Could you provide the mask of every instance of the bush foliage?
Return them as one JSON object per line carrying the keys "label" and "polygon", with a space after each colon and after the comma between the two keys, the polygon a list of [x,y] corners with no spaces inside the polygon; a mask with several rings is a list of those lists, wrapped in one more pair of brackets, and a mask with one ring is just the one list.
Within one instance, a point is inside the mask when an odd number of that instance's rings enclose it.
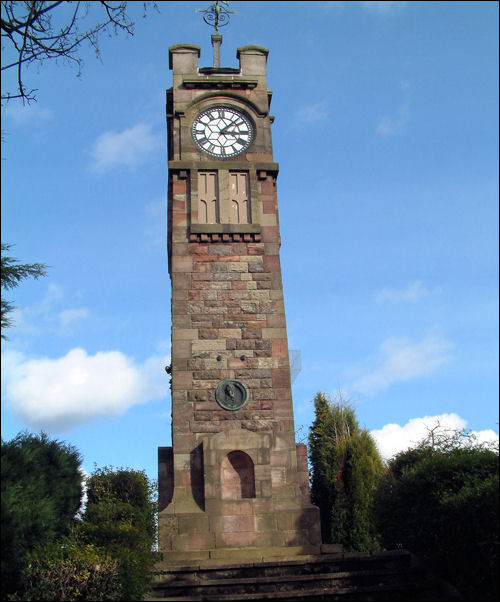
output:
{"label": "bush foliage", "polygon": [[312,469],[311,488],[311,499],[320,509],[323,542],[341,543],[347,551],[365,551],[370,552],[380,549],[377,532],[374,527],[372,516],[373,497],[383,470],[382,460],[374,442],[368,431],[359,427],[354,410],[344,402],[340,394],[334,403],[324,393],[318,393],[315,398],[315,419],[309,433],[309,457]]}
{"label": "bush foliage", "polygon": [[156,496],[156,489],[144,472],[127,469],[112,469],[107,467],[102,469],[96,469],[87,481],[87,504],[80,528],[80,535],[83,541],[107,552],[118,564],[120,588],[120,600],[142,600],[149,590],[156,556],[153,550],[156,543],[156,513],[157,509]]}
{"label": "bush foliage", "polygon": [[24,432],[9,442],[1,442],[1,460],[2,464],[1,485],[2,504],[1,509],[1,537],[2,557],[1,562],[2,598],[17,591],[20,586],[22,571],[27,562],[27,556],[37,545],[49,544],[68,533],[74,521],[82,500],[82,475],[79,469],[81,461],[80,453],[72,446],[49,438],[46,434],[35,435]]}
{"label": "bush foliage", "polygon": [[22,433],[13,440],[2,444],[2,600],[142,600],[149,591],[153,567],[156,559],[153,549],[156,543],[156,488],[144,472],[127,469],[97,468],[87,481],[87,505],[80,519],[76,518],[82,499],[81,456],[72,446],[51,440],[47,436]]}
{"label": "bush foliage", "polygon": [[377,495],[376,513],[378,528],[386,548],[404,547],[412,551],[442,576],[456,586],[466,599],[496,600],[498,596],[498,556],[499,498],[498,452],[479,445],[459,432],[453,437],[434,442],[429,439],[416,448],[400,453],[390,461]]}
{"label": "bush foliage", "polygon": [[103,551],[92,546],[81,544],[76,536],[55,543],[38,546],[29,556],[29,561],[24,574],[23,593],[21,597],[13,599],[21,599],[28,602],[33,601],[108,601],[120,600],[121,586],[120,582],[118,562]]}

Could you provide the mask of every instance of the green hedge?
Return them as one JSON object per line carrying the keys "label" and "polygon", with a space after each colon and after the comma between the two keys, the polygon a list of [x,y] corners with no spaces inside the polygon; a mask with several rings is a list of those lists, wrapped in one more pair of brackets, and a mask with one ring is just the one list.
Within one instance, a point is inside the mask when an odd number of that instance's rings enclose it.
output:
{"label": "green hedge", "polygon": [[498,600],[499,554],[498,545],[499,505],[498,452],[476,446],[441,449],[424,446],[400,454],[391,461],[377,494],[377,521],[384,545],[389,549],[401,546],[411,550],[439,574],[456,586],[466,599]]}
{"label": "green hedge", "polygon": [[28,554],[33,551],[36,545],[49,544],[66,535],[75,521],[75,516],[80,507],[82,495],[82,476],[80,469],[81,458],[79,452],[71,445],[51,439],[44,433],[37,435],[25,432],[18,434],[13,440],[1,443],[1,498],[1,593],[3,599],[19,590],[23,569],[26,565]]}
{"label": "green hedge", "polygon": [[24,570],[22,593],[10,597],[11,600],[36,601],[111,601],[127,599],[122,594],[118,562],[103,551],[75,540],[68,539],[57,543],[37,547],[28,557],[28,562]]}
{"label": "green hedge", "polygon": [[128,469],[115,469],[107,467],[94,471],[87,481],[87,505],[80,527],[80,537],[86,543],[105,550],[111,557],[117,561],[120,586],[120,600],[142,600],[150,590],[153,569],[157,558],[153,550],[156,544],[156,513],[157,509],[156,486],[148,478],[144,472]]}

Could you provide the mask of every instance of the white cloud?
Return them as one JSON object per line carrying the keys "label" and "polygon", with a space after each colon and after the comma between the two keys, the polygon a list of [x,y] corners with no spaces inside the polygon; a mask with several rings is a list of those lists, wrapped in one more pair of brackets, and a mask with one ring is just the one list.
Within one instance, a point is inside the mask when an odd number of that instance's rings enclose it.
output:
{"label": "white cloud", "polygon": [[[439,425],[443,429],[452,431],[465,429],[467,424],[465,420],[456,414],[452,413],[411,419],[403,426],[396,424],[387,424],[381,429],[371,431],[382,457],[387,460],[396,454],[414,446],[424,439],[429,433],[431,429]],[[480,443],[494,441],[498,441],[499,437],[498,434],[491,430],[473,432]]]}
{"label": "white cloud", "polygon": [[5,117],[17,125],[30,124],[44,122],[50,120],[53,116],[53,112],[51,109],[42,107],[37,103],[32,103],[23,105],[21,101],[17,101],[10,101],[5,104],[4,113]]}
{"label": "white cloud", "polygon": [[324,119],[328,116],[328,107],[326,101],[321,101],[313,104],[303,106],[298,109],[295,115],[296,121],[300,123],[306,123],[308,124],[320,121]]}
{"label": "white cloud", "polygon": [[49,332],[61,336],[67,336],[73,334],[75,330],[83,320],[90,317],[90,312],[88,308],[82,307],[61,309],[57,308],[64,303],[64,293],[62,287],[54,283],[50,283],[43,298],[38,302],[30,306],[21,308],[16,308],[12,315],[15,326],[14,335],[24,334],[25,335],[38,335]]}
{"label": "white cloud", "polygon": [[381,116],[378,120],[376,127],[376,133],[383,137],[390,136],[400,135],[405,132],[410,118],[410,106],[411,88],[410,83],[406,80],[401,80],[399,83],[403,98],[402,104],[391,114]]}
{"label": "white cloud", "polygon": [[63,299],[63,290],[58,284],[50,283],[42,299],[30,306],[21,308],[16,308],[13,313],[12,316],[15,327],[13,334],[18,334],[37,335],[52,328],[50,324],[54,316],[55,306]]}
{"label": "white cloud", "polygon": [[376,300],[379,302],[389,301],[394,303],[405,302],[415,303],[419,301],[424,297],[430,294],[430,292],[421,281],[416,281],[411,283],[403,289],[384,287],[376,296]]}
{"label": "white cloud", "polygon": [[387,15],[392,12],[402,9],[406,5],[406,1],[399,0],[395,1],[388,0],[386,1],[380,0],[382,1],[362,1],[361,3],[364,9],[368,12],[373,14],[382,15]]}
{"label": "white cloud", "polygon": [[497,444],[499,440],[499,436],[496,432],[491,429],[479,431],[471,431],[471,435],[477,438],[478,443],[482,443],[497,442]]}
{"label": "white cloud", "polygon": [[118,351],[99,352],[92,356],[88,355],[84,349],[74,348],[64,356],[56,359],[44,358],[31,359],[19,352],[9,351],[2,354],[3,385],[5,389],[4,397],[13,413],[34,430],[62,431],[103,416],[121,415],[131,406],[167,396],[169,383],[164,368],[169,361],[167,356],[154,356],[140,363]]}
{"label": "white cloud", "polygon": [[101,172],[114,167],[123,166],[134,168],[144,164],[150,154],[159,147],[159,139],[157,135],[153,134],[151,125],[141,123],[120,132],[112,131],[105,132],[98,137],[94,144],[92,151],[92,167],[97,171]]}
{"label": "white cloud", "polygon": [[451,359],[452,343],[437,334],[429,334],[419,342],[413,343],[407,338],[390,338],[383,342],[375,362],[376,366],[366,375],[360,378],[350,386],[350,389],[369,396],[377,393],[386,389],[395,383],[407,381],[419,377],[429,375],[446,362]]}
{"label": "white cloud", "polygon": [[388,136],[399,135],[405,132],[408,121],[409,121],[410,113],[409,103],[406,102],[400,106],[393,115],[386,115],[379,118],[376,128],[377,133],[382,136]]}
{"label": "white cloud", "polygon": [[73,326],[75,322],[88,318],[90,314],[89,309],[84,307],[82,308],[72,309],[61,311],[59,315],[59,320],[61,329],[64,333],[69,328]]}

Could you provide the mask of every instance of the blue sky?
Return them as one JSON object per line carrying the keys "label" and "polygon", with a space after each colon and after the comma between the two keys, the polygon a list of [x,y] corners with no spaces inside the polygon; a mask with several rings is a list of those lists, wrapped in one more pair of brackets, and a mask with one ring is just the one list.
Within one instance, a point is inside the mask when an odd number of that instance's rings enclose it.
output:
{"label": "blue sky", "polygon": [[[498,2],[260,2],[231,2],[237,14],[222,32],[221,64],[236,68],[236,47],[254,43],[269,48],[268,85],[272,92],[274,157],[280,164],[278,188],[282,241],[281,256],[290,349],[301,351],[301,370],[293,384],[296,427],[302,439],[313,419],[313,398],[319,390],[334,396],[339,389],[354,404],[360,423],[373,432],[385,457],[419,439],[437,419],[445,426],[473,429],[483,438],[498,437]],[[145,469],[152,478],[157,474],[157,447],[170,444],[170,394],[165,367],[170,357],[170,290],[166,250],[166,195],[167,181],[165,91],[171,84],[167,47],[184,41],[202,46],[200,66],[212,65],[211,30],[194,11],[208,2],[162,2],[143,19],[141,2],[130,3],[129,12],[136,20],[135,36],[102,37],[100,62],[89,48],[82,50],[84,65],[80,79],[71,68],[53,63],[26,70],[26,81],[37,90],[37,102],[27,107],[13,101],[2,106],[2,241],[16,244],[11,254],[26,262],[40,261],[50,265],[47,278],[24,283],[8,296],[18,307],[8,341],[2,343],[2,438],[10,439],[23,429],[45,431],[76,446],[84,456],[84,469],[108,465]]]}

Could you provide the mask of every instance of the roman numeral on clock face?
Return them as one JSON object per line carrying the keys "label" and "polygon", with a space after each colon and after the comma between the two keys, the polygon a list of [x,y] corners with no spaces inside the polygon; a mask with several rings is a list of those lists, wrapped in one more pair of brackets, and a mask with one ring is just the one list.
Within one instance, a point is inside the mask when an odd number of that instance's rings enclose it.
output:
{"label": "roman numeral on clock face", "polygon": [[193,122],[192,135],[195,143],[201,150],[213,156],[224,159],[233,157],[247,150],[252,141],[253,133],[252,126],[248,118],[237,110],[230,107],[220,106],[207,109],[201,112]]}

